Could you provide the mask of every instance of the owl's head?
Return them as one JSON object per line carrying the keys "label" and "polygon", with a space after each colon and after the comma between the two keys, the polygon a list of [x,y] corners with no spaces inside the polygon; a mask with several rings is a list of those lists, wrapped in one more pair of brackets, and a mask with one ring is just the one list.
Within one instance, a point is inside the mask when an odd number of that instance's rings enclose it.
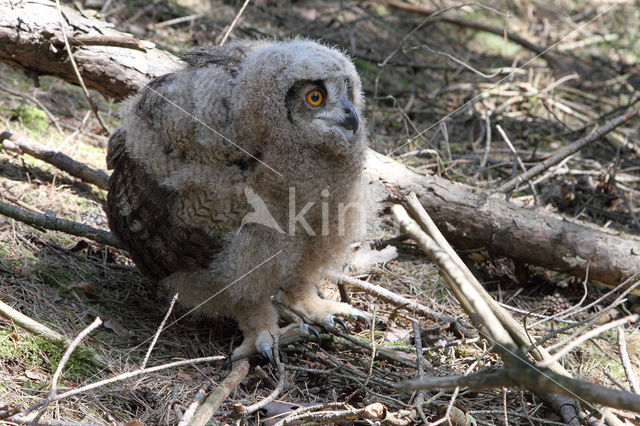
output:
{"label": "owl's head", "polygon": [[319,153],[342,156],[361,152],[365,145],[363,107],[363,98],[361,92],[361,82],[353,64],[342,52],[304,39],[266,44],[247,56],[242,62],[233,90],[232,105],[237,131],[241,138],[251,138],[265,150],[271,146],[284,154],[314,151]]}

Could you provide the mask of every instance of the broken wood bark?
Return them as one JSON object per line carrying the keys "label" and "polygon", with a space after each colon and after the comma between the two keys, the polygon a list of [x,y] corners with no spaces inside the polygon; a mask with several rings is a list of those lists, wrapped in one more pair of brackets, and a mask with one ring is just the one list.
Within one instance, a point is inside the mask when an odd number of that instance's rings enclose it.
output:
{"label": "broken wood bark", "polygon": [[[524,264],[531,264],[583,277],[589,270],[589,279],[609,286],[616,285],[640,270],[640,238],[568,221],[542,211],[524,209],[491,196],[487,192],[435,176],[418,174],[392,159],[370,151],[366,167],[370,182],[387,192],[405,195],[412,191],[416,193],[425,209],[431,214],[450,242],[458,249],[483,249],[493,255],[507,256]],[[13,65],[32,75],[44,74],[53,75],[75,84],[76,80],[65,52],[58,51],[56,40],[63,40],[53,4],[44,0],[36,0],[14,4],[7,0],[0,0],[0,61]],[[119,100],[138,90],[151,79],[180,68],[181,62],[176,57],[151,47],[145,52],[116,46],[76,45],[74,47],[74,56],[87,85],[105,96]],[[75,37],[105,34],[115,38],[124,36],[104,22],[87,18],[63,5],[63,13],[69,25],[68,33]]]}

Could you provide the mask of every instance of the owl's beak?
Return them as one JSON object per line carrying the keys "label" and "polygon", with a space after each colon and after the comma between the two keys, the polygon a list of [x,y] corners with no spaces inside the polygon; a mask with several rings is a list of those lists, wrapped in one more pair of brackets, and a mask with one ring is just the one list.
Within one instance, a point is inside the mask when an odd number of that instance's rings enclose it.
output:
{"label": "owl's beak", "polygon": [[345,116],[339,123],[343,128],[347,130],[351,130],[354,134],[358,131],[359,119],[355,107],[346,99],[342,101],[342,105],[344,109]]}

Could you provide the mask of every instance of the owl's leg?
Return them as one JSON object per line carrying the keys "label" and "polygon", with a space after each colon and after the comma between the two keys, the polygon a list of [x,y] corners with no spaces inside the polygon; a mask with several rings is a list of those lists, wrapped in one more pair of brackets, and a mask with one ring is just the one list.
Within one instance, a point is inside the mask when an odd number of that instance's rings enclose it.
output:
{"label": "owl's leg", "polygon": [[273,343],[273,336],[277,335],[281,332],[277,324],[278,318],[278,314],[269,297],[265,296],[260,299],[256,304],[245,304],[235,307],[234,313],[244,337],[242,344],[233,351],[233,356],[243,356],[253,351],[254,349],[267,358],[272,359],[271,350]]}
{"label": "owl's leg", "polygon": [[345,322],[338,316],[346,316],[363,319],[368,323],[370,322],[368,315],[364,312],[345,303],[323,299],[318,295],[314,285],[305,283],[292,286],[282,293],[281,297],[282,302],[301,312],[311,320],[316,323],[321,324],[327,329],[334,329],[338,323],[348,331]]}

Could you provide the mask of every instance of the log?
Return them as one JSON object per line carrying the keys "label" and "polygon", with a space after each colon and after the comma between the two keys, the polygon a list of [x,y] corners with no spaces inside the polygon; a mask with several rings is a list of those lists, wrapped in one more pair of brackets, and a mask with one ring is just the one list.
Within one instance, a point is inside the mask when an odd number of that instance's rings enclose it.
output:
{"label": "log", "polygon": [[[66,30],[80,72],[87,87],[96,90],[106,97],[121,100],[144,85],[151,79],[178,69],[182,62],[175,56],[153,47],[153,43],[144,43],[127,34],[112,29],[110,23],[86,17],[69,7],[62,6]],[[0,0],[0,60],[17,68],[34,77],[41,75],[52,75],[73,84],[78,84],[73,68],[66,52],[55,2],[44,0],[31,0],[27,2],[18,2],[11,0]]]}
{"label": "log", "polygon": [[[461,249],[486,249],[490,254],[510,257],[519,263],[536,265],[584,278],[588,268],[590,280],[613,287],[640,270],[640,238],[574,222],[537,210],[523,209],[481,190],[435,176],[418,174],[390,158],[370,151],[366,167],[370,182],[388,193],[405,194],[412,191],[417,194],[422,204],[454,247]],[[67,32],[78,39],[105,34],[113,38],[114,42],[111,46],[73,44],[74,56],[87,85],[107,97],[120,100],[139,89],[151,79],[179,68],[182,62],[172,55],[151,47],[141,50],[126,47],[121,38],[128,36],[108,27],[107,23],[85,17],[63,5],[63,13],[68,23]],[[44,74],[53,75],[73,84],[77,81],[64,50],[55,47],[61,36],[54,3],[44,0],[14,3],[9,0],[0,0],[0,60],[32,74]]]}

